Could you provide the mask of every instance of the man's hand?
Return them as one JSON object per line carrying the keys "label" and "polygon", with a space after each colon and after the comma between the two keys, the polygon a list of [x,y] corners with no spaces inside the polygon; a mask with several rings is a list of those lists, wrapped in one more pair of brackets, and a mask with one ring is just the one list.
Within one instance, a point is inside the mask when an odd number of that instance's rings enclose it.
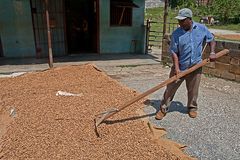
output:
{"label": "man's hand", "polygon": [[216,59],[216,54],[213,52],[211,52],[209,56],[210,62],[214,62]]}
{"label": "man's hand", "polygon": [[[180,67],[175,67],[175,74],[177,78],[178,78],[178,74],[181,72],[179,68]],[[175,82],[176,83],[178,83],[180,80],[181,79],[177,79]]]}
{"label": "man's hand", "polygon": [[[177,68],[175,65],[175,74],[177,78],[178,78],[178,74],[181,72],[178,65]],[[177,83],[180,79],[177,79],[175,83]]]}
{"label": "man's hand", "polygon": [[181,72],[179,68],[177,67],[175,67],[175,75],[177,75]]}

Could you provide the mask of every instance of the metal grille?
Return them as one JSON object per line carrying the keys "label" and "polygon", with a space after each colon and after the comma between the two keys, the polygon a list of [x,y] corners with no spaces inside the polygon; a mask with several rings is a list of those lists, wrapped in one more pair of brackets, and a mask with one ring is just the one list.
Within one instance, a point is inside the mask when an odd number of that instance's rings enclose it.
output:
{"label": "metal grille", "polygon": [[126,7],[128,6],[120,7],[116,5],[114,5],[114,2],[119,2],[115,0],[116,1],[109,1],[111,2],[110,7],[111,7],[110,10],[110,25],[113,26],[131,26],[132,24],[132,7]]}
{"label": "metal grille", "polygon": [[[36,53],[37,51],[37,58],[46,57],[48,56],[48,49],[47,28],[47,24],[45,14],[45,6],[44,1],[40,0],[31,0],[31,7],[32,11],[33,25],[35,37]],[[52,0],[50,1],[49,2],[49,9],[50,23],[52,39],[53,53],[55,55],[61,54],[61,55],[65,53],[64,29],[64,11],[63,0]]]}

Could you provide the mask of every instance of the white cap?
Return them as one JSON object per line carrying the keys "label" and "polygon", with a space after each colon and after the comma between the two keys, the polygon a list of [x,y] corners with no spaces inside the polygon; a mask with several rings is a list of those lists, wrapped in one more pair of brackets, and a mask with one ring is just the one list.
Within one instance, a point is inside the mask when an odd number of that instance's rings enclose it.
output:
{"label": "white cap", "polygon": [[176,19],[181,20],[188,18],[192,18],[192,11],[188,8],[184,8],[180,10],[179,11],[178,16],[175,17]]}

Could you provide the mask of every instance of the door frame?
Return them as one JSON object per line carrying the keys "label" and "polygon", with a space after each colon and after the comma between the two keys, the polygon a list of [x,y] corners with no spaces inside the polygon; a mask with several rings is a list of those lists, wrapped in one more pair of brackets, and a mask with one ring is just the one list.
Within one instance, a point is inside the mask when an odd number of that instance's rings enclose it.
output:
{"label": "door frame", "polygon": [[100,11],[99,6],[100,8],[99,0],[94,0],[94,2],[96,5],[96,21],[97,25],[96,23],[97,27],[97,31],[95,32],[97,32],[96,39],[96,46],[97,44],[96,49],[98,54],[100,54],[100,30],[99,32],[100,28],[100,21],[99,23],[100,19],[99,16],[100,18]]}
{"label": "door frame", "polygon": [[4,56],[3,51],[2,42],[1,38],[1,34],[0,36],[0,57],[3,57]]}

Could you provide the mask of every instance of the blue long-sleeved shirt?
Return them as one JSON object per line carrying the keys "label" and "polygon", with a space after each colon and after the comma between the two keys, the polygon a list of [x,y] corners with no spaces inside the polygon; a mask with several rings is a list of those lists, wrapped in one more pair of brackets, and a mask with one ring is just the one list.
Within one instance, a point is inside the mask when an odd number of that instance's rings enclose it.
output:
{"label": "blue long-sleeved shirt", "polygon": [[186,31],[180,27],[175,30],[172,34],[171,42],[170,47],[170,54],[176,53],[178,57],[180,70],[183,71],[192,66],[201,62],[202,60],[202,54],[201,56],[203,42],[206,41],[206,42],[210,42],[214,40],[214,37],[207,28],[206,26],[195,22],[193,22],[192,26],[192,30],[188,31]]}

